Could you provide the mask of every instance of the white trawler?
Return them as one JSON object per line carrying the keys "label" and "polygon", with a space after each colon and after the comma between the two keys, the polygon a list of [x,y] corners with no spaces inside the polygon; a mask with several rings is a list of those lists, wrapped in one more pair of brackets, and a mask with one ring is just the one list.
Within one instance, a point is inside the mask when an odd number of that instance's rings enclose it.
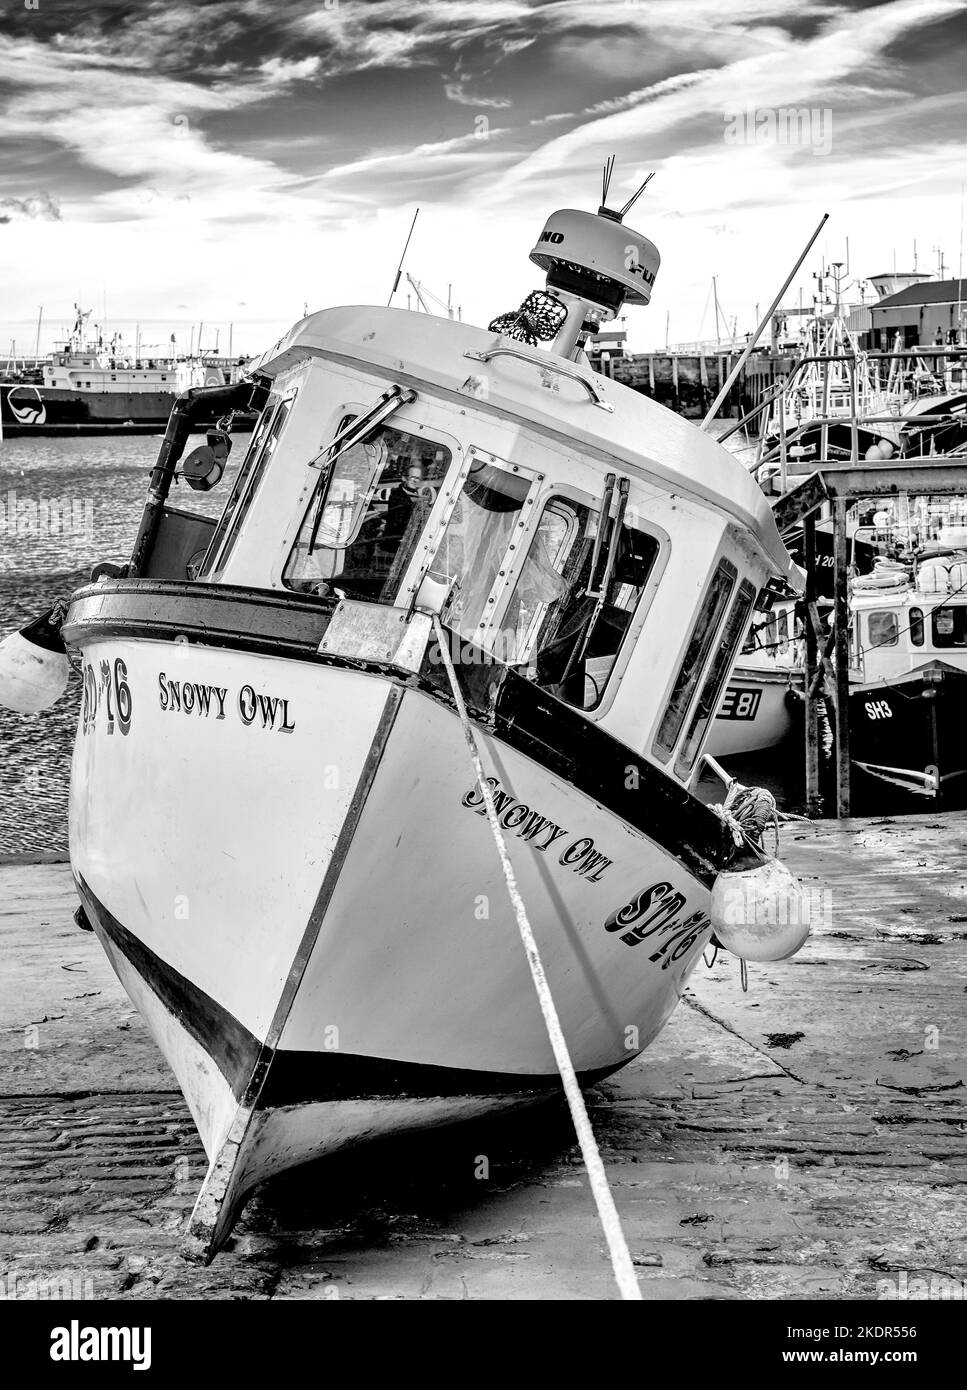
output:
{"label": "white trawler", "polygon": [[87,321],[91,313],[75,305],[75,323],[67,339],[56,347],[42,367],[11,379],[0,379],[0,439],[39,435],[100,435],[112,433],[160,433],[178,396],[195,387],[229,384],[240,377],[240,363],[199,350],[190,356],[176,356],[170,344],[163,351],[137,346],[128,350],[117,333],[107,342],[99,329],[89,333]]}
{"label": "white trawler", "polygon": [[[211,1164],[190,1225],[195,1248],[214,1253],[248,1192],[266,1176],[365,1138],[457,1120],[559,1090],[558,1070],[535,996],[437,633],[444,635],[577,1075],[587,1084],[624,1066],[659,1033],[711,933],[711,890],[718,874],[762,864],[735,826],[691,795],[706,735],[754,610],[797,575],[757,484],[724,448],[673,413],[589,369],[581,342],[625,303],[647,304],[659,259],[655,246],[607,209],[553,213],[531,254],[548,286],[486,329],[389,308],[339,307],[307,316],[255,363],[248,384],[192,393],[174,408],[130,564],[98,567],[96,581],[74,594],[61,635],[82,656],[84,694],[72,770],[70,841],[73,870],[86,915],[184,1089]],[[165,502],[192,418],[255,405],[262,414],[217,526]],[[201,486],[220,472],[227,442],[218,431],[182,467]],[[772,926],[767,952],[786,955],[806,933]]]}

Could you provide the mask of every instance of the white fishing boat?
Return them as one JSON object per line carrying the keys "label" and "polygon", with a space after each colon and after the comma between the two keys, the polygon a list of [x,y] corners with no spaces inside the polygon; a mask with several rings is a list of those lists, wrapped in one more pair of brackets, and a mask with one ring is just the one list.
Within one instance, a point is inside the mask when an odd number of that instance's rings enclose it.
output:
{"label": "white fishing boat", "polygon": [[[773,400],[761,428],[759,454],[756,469],[760,482],[770,491],[776,484],[781,468],[781,452],[800,473],[809,462],[850,457],[854,446],[854,425],[859,456],[872,459],[890,457],[900,446],[900,425],[887,417],[898,417],[905,397],[894,382],[881,381],[878,363],[861,350],[847,322],[842,301],[842,268],[831,268],[833,300],[820,304],[806,325],[798,359],[786,383]],[[825,293],[826,275],[820,277],[820,291]]]}
{"label": "white fishing boat", "polygon": [[[726,875],[758,874],[763,860],[731,820],[693,797],[704,741],[754,611],[799,577],[754,478],[696,426],[588,368],[581,343],[626,304],[647,304],[660,259],[653,244],[604,209],[553,213],[531,254],[548,285],[488,328],[389,308],[337,307],[307,316],[254,363],[247,384],[189,393],[172,413],[130,562],[96,567],[94,582],[74,594],[60,635],[82,660],[83,700],[72,767],[70,857],[85,914],[182,1086],[211,1163],[190,1224],[190,1247],[209,1256],[221,1245],[244,1198],[266,1176],[364,1139],[458,1120],[560,1091],[558,1067],[527,968],[493,832],[496,815],[578,1077],[586,1085],[624,1066],[659,1033],[712,931],[712,889]],[[255,407],[262,413],[217,525],[166,502],[192,419]],[[198,487],[220,474],[229,440],[217,431],[179,469]],[[806,934],[772,913],[765,950],[786,955]],[[9,648],[7,667],[32,680],[21,647]],[[476,738],[486,777],[478,779],[464,737]],[[58,644],[46,629],[32,635],[42,657]]]}
{"label": "white fishing boat", "polygon": [[714,720],[706,751],[717,758],[739,756],[775,748],[789,738],[802,719],[803,646],[793,603],[775,601],[771,614],[754,624],[730,679]]}

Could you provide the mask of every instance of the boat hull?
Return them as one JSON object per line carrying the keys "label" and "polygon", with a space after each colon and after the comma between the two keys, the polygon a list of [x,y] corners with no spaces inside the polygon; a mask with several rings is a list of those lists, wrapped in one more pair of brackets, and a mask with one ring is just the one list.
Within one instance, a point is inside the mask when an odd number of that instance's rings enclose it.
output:
{"label": "boat hull", "polygon": [[963,718],[967,694],[967,673],[937,660],[892,680],[850,686],[850,757],[856,767],[869,777],[933,800],[951,800],[967,791],[967,724]]}
{"label": "boat hull", "polygon": [[[147,594],[115,596],[128,615],[111,617],[101,587],[74,603],[65,632],[83,655],[85,691],[71,774],[70,857],[81,898],[113,964],[180,1081],[209,1157],[210,1169],[191,1226],[193,1248],[208,1257],[220,1246],[246,1193],[266,1176],[371,1137],[458,1120],[555,1093],[560,1083],[466,747],[440,668],[427,657],[417,673],[360,665],[320,655],[317,631],[301,643],[273,639],[265,616],[231,619],[231,646],[213,645],[211,616],[195,618],[204,643],[184,637],[198,594],[164,619],[163,585],[146,585]],[[623,1066],[648,1045],[668,1018],[710,932],[708,907],[722,827],[712,814],[646,764],[639,784],[629,777],[630,752],[574,715],[500,668],[507,687],[495,704],[490,670],[462,673],[514,865],[577,1071],[587,1084]],[[575,766],[554,749],[567,719],[575,720]],[[481,718],[479,692],[490,689],[490,719]]]}
{"label": "boat hull", "polygon": [[716,757],[727,757],[760,751],[775,747],[789,737],[796,725],[802,706],[800,694],[801,676],[792,671],[766,671],[750,667],[738,667],[733,674],[713,724],[706,751]]}
{"label": "boat hull", "polygon": [[[118,433],[131,434],[164,432],[177,392],[141,391],[117,391],[113,392],[83,391],[48,387],[43,385],[1,383],[0,388],[0,435],[8,439],[38,435],[94,435]],[[197,421],[197,429],[216,424],[216,418]]]}

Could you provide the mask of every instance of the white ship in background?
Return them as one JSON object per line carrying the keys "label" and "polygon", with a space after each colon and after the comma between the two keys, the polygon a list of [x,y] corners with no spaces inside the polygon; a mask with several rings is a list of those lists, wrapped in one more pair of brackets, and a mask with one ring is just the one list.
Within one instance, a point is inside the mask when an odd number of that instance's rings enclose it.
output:
{"label": "white ship in background", "polygon": [[101,333],[88,331],[89,312],[75,305],[75,323],[69,336],[38,369],[7,374],[7,380],[0,381],[0,435],[8,438],[39,434],[156,433],[165,426],[175,400],[189,389],[227,385],[238,380],[244,361],[219,358],[213,353],[175,356],[172,343],[164,356],[159,350],[128,349],[117,335],[105,343]]}

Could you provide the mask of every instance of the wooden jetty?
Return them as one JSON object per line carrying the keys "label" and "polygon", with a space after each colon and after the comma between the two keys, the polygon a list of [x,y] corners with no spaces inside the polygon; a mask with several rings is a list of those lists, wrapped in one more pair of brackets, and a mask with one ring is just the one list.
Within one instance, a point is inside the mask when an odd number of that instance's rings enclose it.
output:
{"label": "wooden jetty", "polygon": [[[779,965],[750,967],[750,991],[742,994],[737,963],[726,956],[694,973],[684,1002],[654,1048],[592,1094],[592,1117],[646,1297],[680,1299],[875,1299],[903,1286],[967,1291],[967,1091],[967,814],[947,814],[804,824],[785,829],[783,856],[809,886],[825,892],[826,920],[798,957]],[[9,1297],[55,1281],[83,1296],[131,1299],[609,1299],[616,1291],[564,1104],[553,1103],[508,1118],[370,1147],[271,1183],[249,1207],[228,1247],[208,1269],[184,1263],[178,1243],[206,1163],[181,1094],[94,940],[73,926],[74,892],[64,863],[0,865],[0,1050],[0,1271]]]}
{"label": "wooden jetty", "polygon": [[[703,418],[744,349],[744,345],[705,351],[657,351],[640,354],[611,353],[590,348],[589,357],[595,369],[689,418]],[[796,360],[791,356],[758,351],[749,357],[720,410],[721,416],[740,415],[756,408],[779,381],[789,374]]]}

